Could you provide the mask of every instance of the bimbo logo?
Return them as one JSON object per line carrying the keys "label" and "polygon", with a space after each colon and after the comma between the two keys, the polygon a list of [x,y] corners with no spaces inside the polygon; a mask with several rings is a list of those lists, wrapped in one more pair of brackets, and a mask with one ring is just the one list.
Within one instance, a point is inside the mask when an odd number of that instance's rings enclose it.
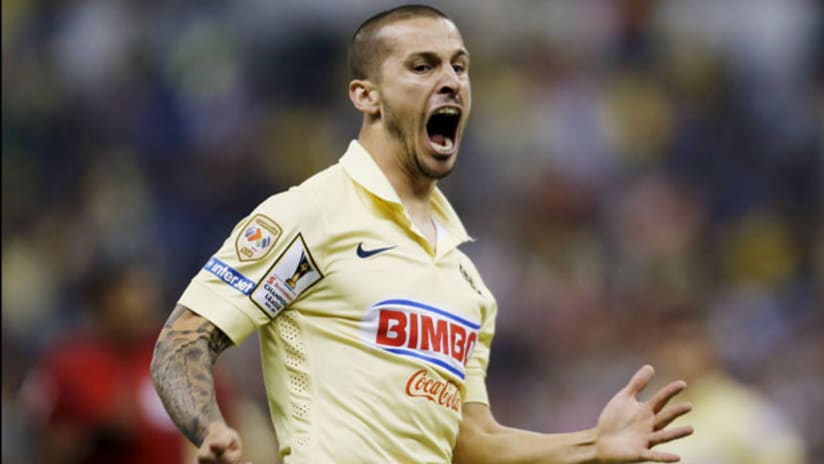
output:
{"label": "bimbo logo", "polygon": [[437,368],[444,369],[462,380],[464,377],[465,365],[475,346],[480,326],[445,310],[410,300],[394,299],[379,302],[370,307],[363,318],[363,333],[368,342],[388,352],[423,360]]}

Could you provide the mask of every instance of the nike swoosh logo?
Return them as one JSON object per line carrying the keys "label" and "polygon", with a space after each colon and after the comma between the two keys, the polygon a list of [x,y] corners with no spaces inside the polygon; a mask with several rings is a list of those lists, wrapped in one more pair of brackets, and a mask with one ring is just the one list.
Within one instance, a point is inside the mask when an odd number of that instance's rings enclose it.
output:
{"label": "nike swoosh logo", "polygon": [[390,250],[396,247],[395,246],[383,247],[369,250],[365,250],[362,246],[362,241],[357,248],[357,253],[358,257],[363,258],[367,258],[376,254]]}

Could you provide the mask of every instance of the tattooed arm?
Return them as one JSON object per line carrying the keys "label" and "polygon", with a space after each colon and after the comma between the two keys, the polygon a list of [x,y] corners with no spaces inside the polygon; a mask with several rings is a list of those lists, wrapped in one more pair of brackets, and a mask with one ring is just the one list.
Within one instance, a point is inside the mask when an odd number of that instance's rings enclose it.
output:
{"label": "tattooed arm", "polygon": [[181,305],[177,305],[170,315],[157,340],[151,366],[151,373],[155,387],[167,411],[182,433],[199,448],[198,455],[199,463],[235,463],[240,459],[241,443],[237,433],[226,425],[217,404],[212,367],[217,357],[233,343],[222,331],[207,320]]}

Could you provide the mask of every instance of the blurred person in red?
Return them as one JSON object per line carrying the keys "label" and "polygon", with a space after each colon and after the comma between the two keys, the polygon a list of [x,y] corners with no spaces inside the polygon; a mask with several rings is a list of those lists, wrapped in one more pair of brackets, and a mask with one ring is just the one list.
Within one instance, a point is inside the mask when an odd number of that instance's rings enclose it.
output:
{"label": "blurred person in red", "polygon": [[92,313],[88,326],[62,334],[45,349],[24,383],[22,392],[23,400],[32,422],[35,447],[34,454],[38,462],[50,463],[121,464],[178,464],[184,462],[185,444],[164,409],[152,386],[149,367],[153,351],[156,321],[152,312],[160,303],[160,288],[153,274],[146,269],[134,265],[99,270],[83,289]]}

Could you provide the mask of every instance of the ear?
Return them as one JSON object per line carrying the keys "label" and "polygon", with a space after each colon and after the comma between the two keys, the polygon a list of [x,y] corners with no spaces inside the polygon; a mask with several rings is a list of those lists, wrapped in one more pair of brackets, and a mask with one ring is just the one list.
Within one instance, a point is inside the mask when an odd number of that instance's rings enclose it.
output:
{"label": "ear", "polygon": [[380,111],[380,98],[378,90],[372,82],[368,80],[352,80],[349,85],[349,97],[355,108],[359,111],[370,116],[377,116]]}

